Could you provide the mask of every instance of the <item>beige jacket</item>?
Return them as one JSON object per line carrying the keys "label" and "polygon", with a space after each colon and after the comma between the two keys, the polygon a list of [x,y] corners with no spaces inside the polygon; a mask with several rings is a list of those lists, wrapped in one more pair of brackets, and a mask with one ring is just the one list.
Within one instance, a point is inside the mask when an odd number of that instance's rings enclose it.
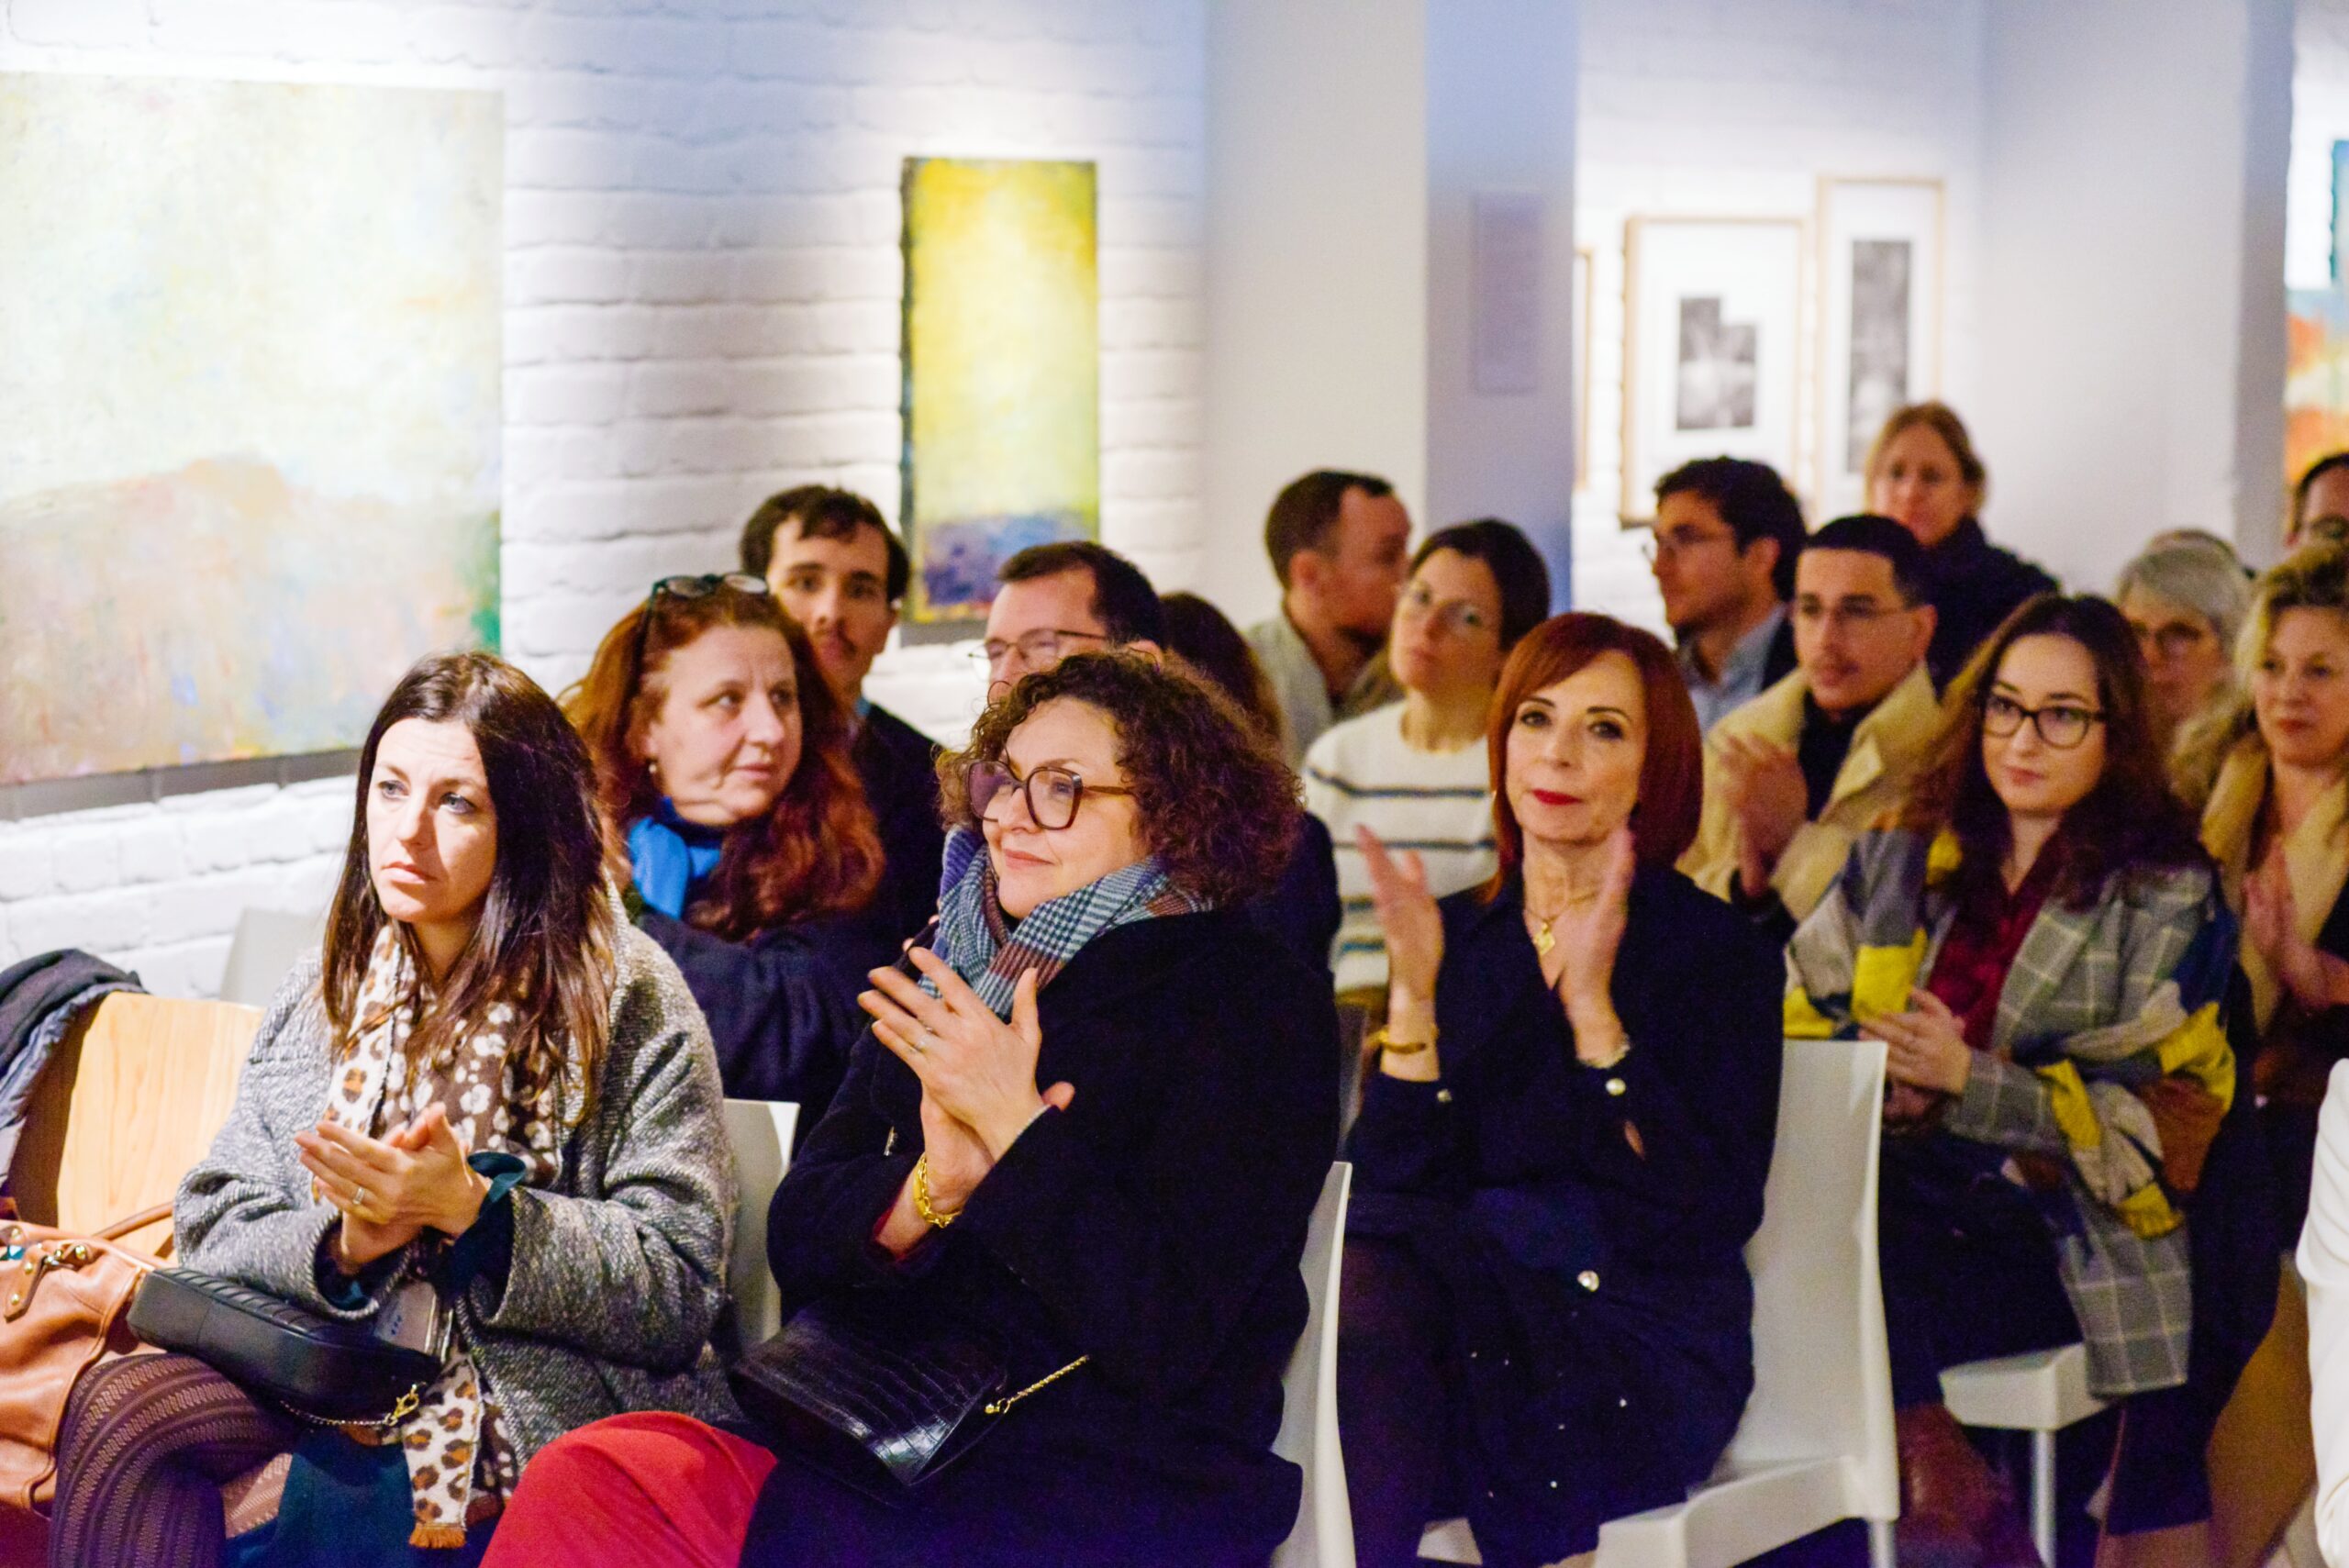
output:
{"label": "beige jacket", "polygon": [[[2221,885],[2231,907],[2240,916],[2244,908],[2244,881],[2251,872],[2254,842],[2271,784],[2268,752],[2256,731],[2243,737],[2228,753],[2210,793],[2202,821],[2202,843],[2219,868]],[[2324,795],[2283,846],[2300,937],[2314,942],[2349,881],[2349,783],[2336,783]],[[2280,982],[2259,946],[2246,938],[2239,949],[2239,960],[2252,988],[2255,1022],[2264,1034],[2272,1022],[2282,994]]]}
{"label": "beige jacket", "polygon": [[[1816,818],[1798,828],[1772,873],[1771,885],[1798,922],[1809,915],[1840,873],[1855,840],[1899,806],[1938,725],[1941,710],[1927,670],[1921,662],[1860,721],[1825,805]],[[1720,755],[1725,738],[1751,734],[1789,750],[1799,743],[1808,679],[1799,668],[1720,720],[1706,740],[1703,812],[1696,840],[1678,863],[1680,870],[1715,895],[1730,897],[1740,864],[1741,833],[1728,801]]]}

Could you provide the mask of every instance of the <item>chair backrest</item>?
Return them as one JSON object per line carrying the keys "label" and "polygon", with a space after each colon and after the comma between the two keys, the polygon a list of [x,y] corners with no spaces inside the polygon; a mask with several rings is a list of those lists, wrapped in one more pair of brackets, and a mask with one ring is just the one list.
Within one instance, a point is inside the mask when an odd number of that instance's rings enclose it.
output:
{"label": "chair backrest", "polygon": [[1343,1234],[1351,1176],[1350,1163],[1333,1163],[1310,1219],[1301,1267],[1308,1294],[1308,1319],[1285,1373],[1283,1418],[1274,1451],[1304,1469],[1304,1482],[1298,1518],[1290,1537],[1274,1556],[1272,1568],[1353,1568],[1354,1553],[1349,1503],[1337,1426],[1336,1373]]}
{"label": "chair backrest", "polygon": [[1854,1509],[1868,1518],[1889,1519],[1898,1513],[1898,1471],[1892,1428],[1890,1377],[1878,1273],[1876,1213],[1879,1135],[1886,1049],[1880,1042],[1801,1040],[1786,1042],[1775,1155],[1765,1188],[1765,1219],[1745,1252],[1755,1287],[1754,1334],[1755,1386],[1725,1462],[1730,1469],[1784,1460],[1842,1456],[1851,1461]]}
{"label": "chair backrest", "polygon": [[219,996],[222,1001],[265,1008],[284,978],[303,957],[320,949],[324,941],[324,915],[249,907],[241,911],[224,967]]}
{"label": "chair backrest", "polygon": [[799,1107],[796,1103],[727,1099],[724,1104],[726,1129],[734,1151],[740,1201],[727,1275],[738,1351],[772,1338],[780,1329],[780,1296],[768,1267],[766,1242],[768,1216],[774,1195],[787,1168]]}
{"label": "chair backrest", "polygon": [[[72,1230],[92,1230],[147,1207],[173,1201],[182,1177],[204,1154],[233,1107],[237,1082],[262,1016],[257,1009],[225,1003],[164,998],[128,991],[106,996],[61,1040],[34,1090],[11,1175],[11,1189],[27,1218]],[[130,1245],[154,1251],[170,1231],[167,1220],[123,1238]]]}

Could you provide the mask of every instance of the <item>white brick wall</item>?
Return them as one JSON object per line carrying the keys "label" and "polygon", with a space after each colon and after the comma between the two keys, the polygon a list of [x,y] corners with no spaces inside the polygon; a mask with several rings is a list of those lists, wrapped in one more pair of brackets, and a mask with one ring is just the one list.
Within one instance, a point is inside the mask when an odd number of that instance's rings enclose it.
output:
{"label": "white brick wall", "polygon": [[[63,70],[502,88],[507,104],[504,627],[507,651],[551,688],[578,675],[600,634],[662,573],[726,565],[743,516],[775,488],[818,480],[864,490],[894,518],[898,500],[899,168],[907,154],[1082,157],[1099,161],[1104,535],[1169,588],[1191,583],[1205,539],[1200,496],[1205,0],[0,0],[0,71]],[[0,822],[0,964],[54,947],[83,946],[139,969],[152,990],[198,995],[214,990],[239,908],[321,906],[349,832],[351,785],[331,781],[179,795],[153,804]],[[874,695],[918,722],[948,733],[968,721],[975,684],[954,649],[893,651],[875,673]]]}
{"label": "white brick wall", "polygon": [[1625,218],[1636,215],[1810,217],[1819,176],[1940,176],[1947,193],[1943,392],[1962,406],[1973,373],[1970,353],[1985,86],[1982,0],[1741,0],[1726,6],[1703,0],[1583,0],[1576,245],[1593,250],[1588,476],[1575,505],[1574,577],[1577,603],[1662,629],[1660,604],[1638,545],[1646,536],[1619,528]]}

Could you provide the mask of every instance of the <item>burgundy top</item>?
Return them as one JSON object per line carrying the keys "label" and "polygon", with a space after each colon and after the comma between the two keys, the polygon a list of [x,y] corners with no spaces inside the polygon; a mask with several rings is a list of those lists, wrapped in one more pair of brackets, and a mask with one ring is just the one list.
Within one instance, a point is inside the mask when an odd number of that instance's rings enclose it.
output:
{"label": "burgundy top", "polygon": [[1942,946],[1925,988],[1957,1015],[1966,1044],[1975,1051],[1989,1050],[2005,979],[2054,881],[2056,855],[2043,851],[2020,886],[2009,893],[2001,879],[1960,911]]}

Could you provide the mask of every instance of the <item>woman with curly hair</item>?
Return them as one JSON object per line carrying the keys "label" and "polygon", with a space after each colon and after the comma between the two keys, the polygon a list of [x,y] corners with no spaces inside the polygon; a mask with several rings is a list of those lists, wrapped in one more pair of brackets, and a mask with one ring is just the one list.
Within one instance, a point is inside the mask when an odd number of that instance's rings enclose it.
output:
{"label": "woman with curly hair", "polygon": [[884,868],[878,830],[853,766],[843,710],[818,669],[808,639],[758,577],[666,577],[606,636],[584,679],[565,695],[565,709],[593,754],[613,869],[636,923],[674,957],[708,1019],[729,1096],[800,1102],[805,1129],[829,1102],[862,1023],[853,1000],[864,967],[885,959],[903,932],[887,929],[869,910]]}
{"label": "woman with curly hair", "polygon": [[911,951],[909,974],[878,970],[863,1001],[874,1021],[831,1108],[793,1165],[770,1210],[769,1259],[794,1316],[777,1347],[837,1342],[844,1324],[925,1371],[941,1362],[940,1340],[970,1346],[1000,1377],[1001,1396],[963,1419],[986,1437],[918,1489],[874,1474],[860,1486],[801,1429],[768,1430],[764,1445],[679,1417],[604,1422],[542,1453],[523,1485],[492,1563],[814,1564],[1229,1568],[1264,1562],[1297,1519],[1300,1473],[1275,1455],[1283,1370],[1308,1317],[1300,1251],[1337,1131],[1336,1018],[1327,985],[1234,909],[1277,876],[1297,826],[1292,775],[1219,692],[1138,655],[1084,653],[1025,678],[981,717],[965,751],[942,762],[951,870],[934,948]]}
{"label": "woman with curly hair", "polygon": [[2088,1387],[2123,1408],[2103,1532],[2158,1552],[2156,1531],[2199,1529],[2211,1504],[2202,1456],[2217,1415],[2274,1311],[2277,1260],[2250,1099],[2221,1021],[2237,934],[2187,812],[2169,791],[2134,631],[2109,601],[2044,595],[2012,613],[1952,688],[1940,732],[1897,827],[1867,834],[1788,947],[1787,1033],[1872,1037],[1888,1046],[1880,1192],[1881,1267],[1903,1492],[1898,1532],[1902,1558],[2005,1565],[2038,1561],[2010,1499],[1942,1401],[1941,1372],[1972,1360],[2085,1341]]}

